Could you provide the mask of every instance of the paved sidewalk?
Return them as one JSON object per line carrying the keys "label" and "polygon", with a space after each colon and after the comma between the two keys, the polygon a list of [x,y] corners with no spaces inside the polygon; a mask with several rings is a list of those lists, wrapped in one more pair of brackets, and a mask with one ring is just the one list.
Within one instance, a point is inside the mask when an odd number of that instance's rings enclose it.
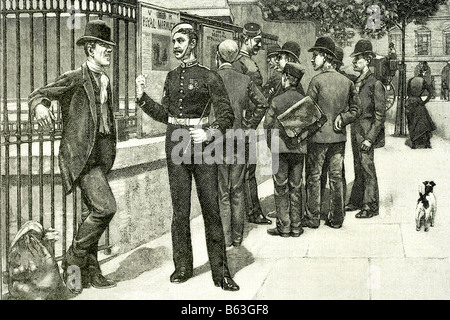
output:
{"label": "paved sidewalk", "polygon": [[[431,150],[412,150],[404,144],[405,139],[392,137],[393,125],[387,124],[386,148],[376,150],[376,163],[379,180],[381,204],[380,215],[368,220],[354,219],[354,213],[348,213],[343,228],[336,230],[322,225],[318,230],[305,229],[305,233],[299,238],[270,237],[266,233],[267,226],[247,225],[242,247],[234,248],[227,252],[231,271],[241,290],[237,292],[225,292],[213,284],[207,258],[202,217],[191,220],[194,252],[194,277],[183,284],[173,284],[168,281],[173,269],[170,234],[165,235],[128,253],[113,259],[102,266],[104,274],[119,281],[117,288],[105,290],[87,289],[75,299],[150,299],[229,300],[268,299],[272,300],[327,299],[450,299],[450,243],[448,236],[450,232],[450,198],[445,191],[450,190],[450,142],[433,136]],[[419,185],[424,180],[434,180],[438,206],[436,226],[428,232],[416,232],[414,215]],[[259,186],[264,211],[274,211],[272,179]],[[351,184],[353,180],[353,166],[350,143],[347,143],[346,162],[347,181]]]}

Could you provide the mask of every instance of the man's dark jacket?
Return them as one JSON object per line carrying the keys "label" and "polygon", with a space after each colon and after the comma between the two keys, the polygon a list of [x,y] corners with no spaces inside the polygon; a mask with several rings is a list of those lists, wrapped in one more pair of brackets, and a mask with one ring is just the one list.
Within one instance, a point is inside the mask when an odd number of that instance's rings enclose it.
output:
{"label": "man's dark jacket", "polygon": [[306,154],[307,150],[307,140],[305,139],[299,143],[297,137],[293,138],[288,137],[281,127],[280,123],[277,119],[278,116],[282,114],[299,101],[303,99],[303,95],[299,93],[295,87],[289,87],[284,93],[274,98],[271,103],[264,122],[264,129],[268,129],[267,143],[269,148],[271,148],[272,142],[272,129],[280,129],[278,139],[278,153],[295,153]]}
{"label": "man's dark jacket", "polygon": [[[94,81],[85,62],[79,69],[67,72],[56,79],[55,82],[49,84],[32,92],[29,97],[29,106],[33,111],[37,104],[42,103],[45,107],[50,107],[52,101],[56,100],[59,101],[62,114],[63,125],[62,138],[59,150],[58,161],[63,183],[67,193],[71,192],[75,182],[82,172],[91,153],[98,133],[98,104],[97,106],[94,90]],[[109,84],[108,89],[109,121],[111,133],[110,138],[116,142],[116,135],[112,109],[111,88]],[[110,170],[113,164],[113,160],[109,165],[106,171]],[[112,157],[114,160],[115,154],[115,148],[114,148]]]}
{"label": "man's dark jacket", "polygon": [[[232,64],[223,64],[218,70],[217,72],[222,79],[227,90],[234,113],[235,118],[234,122],[233,129],[245,129],[256,128],[263,117],[267,109],[267,102],[264,96],[253,82],[248,75],[243,74],[233,69]],[[244,122],[244,113],[248,110],[250,102],[256,107],[253,113],[253,117]]]}
{"label": "man's dark jacket", "polygon": [[357,141],[360,143],[365,140],[372,142],[374,148],[379,148],[385,146],[385,124],[386,98],[385,89],[382,83],[377,79],[373,73],[369,71],[364,77],[363,79],[357,79],[356,83],[361,82],[359,93],[359,96],[361,100],[361,115],[351,126],[352,134],[356,134]]}
{"label": "man's dark jacket", "polygon": [[[333,69],[322,72],[312,78],[306,96],[310,96],[312,100],[316,102],[328,119],[326,123],[311,137],[311,141],[315,143],[337,143],[346,141],[346,133],[345,126],[355,121],[361,115],[361,101],[355,87],[354,83],[344,76]],[[338,132],[334,130],[334,122],[339,114],[342,118],[342,130]]]}

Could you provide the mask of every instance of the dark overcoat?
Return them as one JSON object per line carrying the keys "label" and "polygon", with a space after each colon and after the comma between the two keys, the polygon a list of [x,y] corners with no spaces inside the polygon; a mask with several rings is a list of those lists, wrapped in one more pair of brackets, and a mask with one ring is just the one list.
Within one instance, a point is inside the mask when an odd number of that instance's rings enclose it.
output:
{"label": "dark overcoat", "polygon": [[[58,161],[63,184],[67,193],[71,192],[76,181],[85,167],[87,161],[92,152],[98,131],[98,117],[96,100],[95,96],[93,79],[91,78],[86,62],[80,68],[64,73],[53,82],[32,92],[29,97],[29,106],[34,113],[35,106],[40,103],[49,108],[52,101],[59,101],[62,114],[63,127],[62,130],[62,138],[59,150]],[[109,121],[111,133],[110,139],[114,140],[113,149],[108,151],[115,159],[116,130],[113,118],[111,87],[108,85],[109,117]],[[108,164],[108,168],[103,168],[107,173],[112,167],[113,161]]]}
{"label": "dark overcoat", "polygon": [[374,74],[370,72],[361,80],[361,84],[359,94],[362,110],[361,115],[351,126],[352,135],[356,135],[358,143],[362,143],[364,140],[368,140],[372,142],[374,148],[384,147],[385,143],[386,95],[385,89],[382,83],[376,78]]}

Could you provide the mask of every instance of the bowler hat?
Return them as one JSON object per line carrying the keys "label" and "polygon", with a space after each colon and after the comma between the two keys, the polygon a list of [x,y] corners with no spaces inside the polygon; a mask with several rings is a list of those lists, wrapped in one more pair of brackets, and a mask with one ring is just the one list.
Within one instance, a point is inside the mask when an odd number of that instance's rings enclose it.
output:
{"label": "bowler hat", "polygon": [[267,57],[269,57],[273,55],[277,55],[278,53],[278,51],[282,48],[277,44],[270,44],[267,48]]}
{"label": "bowler hat", "polygon": [[337,46],[335,48],[335,52],[336,58],[334,60],[337,66],[336,68],[339,69],[343,64],[343,60],[344,54],[343,49]]}
{"label": "bowler hat", "polygon": [[319,37],[316,41],[315,45],[307,51],[312,52],[316,50],[319,51],[329,54],[333,57],[336,58],[335,52],[335,44],[333,40],[329,37],[324,36],[326,37]]}
{"label": "bowler hat", "polygon": [[354,52],[350,55],[350,57],[354,57],[358,55],[363,54],[369,53],[375,56],[376,55],[373,51],[372,43],[368,40],[364,39],[361,39],[356,43]]}
{"label": "bowler hat", "polygon": [[239,53],[239,49],[238,44],[234,41],[230,39],[225,40],[219,44],[218,49],[219,54],[222,59],[226,62],[232,63],[235,60]]}
{"label": "bowler hat", "polygon": [[297,60],[299,63],[299,58],[301,51],[300,45],[298,43],[291,41],[287,41],[278,52],[279,53],[288,53],[294,56]]}
{"label": "bowler hat", "polygon": [[78,39],[76,43],[78,46],[82,46],[87,41],[100,41],[104,43],[108,44],[115,47],[115,43],[111,39],[111,28],[102,20],[94,20],[87,23],[85,27],[85,32],[83,36]]}
{"label": "bowler hat", "polygon": [[296,78],[301,79],[305,72],[305,68],[300,64],[297,63],[287,62],[283,70],[283,73],[290,75]]}
{"label": "bowler hat", "polygon": [[262,34],[261,27],[256,23],[247,23],[246,25],[245,23],[243,30],[243,34],[249,37],[255,37]]}
{"label": "bowler hat", "polygon": [[336,60],[341,63],[343,62],[344,53],[342,48],[341,48],[337,46],[336,45],[335,50]]}

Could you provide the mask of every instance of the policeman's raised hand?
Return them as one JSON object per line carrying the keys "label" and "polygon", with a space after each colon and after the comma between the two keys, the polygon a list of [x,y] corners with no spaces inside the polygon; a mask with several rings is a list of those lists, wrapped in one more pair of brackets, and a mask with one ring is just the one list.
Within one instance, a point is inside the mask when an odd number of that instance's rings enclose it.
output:
{"label": "policeman's raised hand", "polygon": [[38,104],[35,108],[35,117],[39,125],[44,129],[52,130],[53,129],[53,125],[52,121],[56,121],[56,118],[52,112],[46,107],[42,104]]}
{"label": "policeman's raised hand", "polygon": [[147,85],[147,75],[139,75],[136,79],[136,98],[139,99],[141,98],[144,92],[144,89]]}
{"label": "policeman's raised hand", "polygon": [[191,138],[192,139],[194,143],[202,143],[208,141],[208,135],[206,131],[202,129],[198,128],[198,129],[191,128],[189,129]]}

